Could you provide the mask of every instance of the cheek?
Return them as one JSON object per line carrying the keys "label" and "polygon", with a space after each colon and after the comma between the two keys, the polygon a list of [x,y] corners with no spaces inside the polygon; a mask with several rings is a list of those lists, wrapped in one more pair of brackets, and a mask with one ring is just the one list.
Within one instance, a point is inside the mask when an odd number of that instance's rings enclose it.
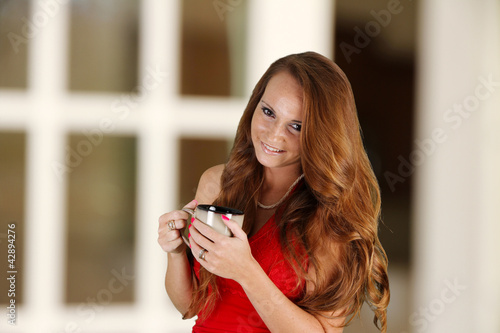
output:
{"label": "cheek", "polygon": [[262,131],[263,125],[261,120],[258,116],[254,116],[252,119],[251,127],[252,137],[255,137]]}
{"label": "cheek", "polygon": [[300,138],[294,138],[293,143],[293,150],[296,154],[300,156],[301,154],[301,150],[302,152],[300,145]]}
{"label": "cheek", "polygon": [[253,118],[251,125],[251,136],[252,140],[255,140],[257,136],[258,128],[258,127],[254,119]]}

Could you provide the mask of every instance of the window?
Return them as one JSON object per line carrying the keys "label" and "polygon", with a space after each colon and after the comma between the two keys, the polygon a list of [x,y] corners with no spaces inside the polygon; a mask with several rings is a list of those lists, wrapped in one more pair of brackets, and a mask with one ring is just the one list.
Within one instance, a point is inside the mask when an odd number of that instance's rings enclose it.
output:
{"label": "window", "polygon": [[[0,263],[0,268],[2,272],[15,271],[22,268],[24,264],[24,231],[25,175],[25,155],[26,151],[25,147],[26,141],[25,133],[19,132],[0,132],[0,214],[1,218],[0,229],[0,250],[2,254],[8,254],[9,244],[14,245],[14,250],[15,262],[11,264],[15,267],[9,267],[8,257],[4,255]],[[10,290],[10,284],[7,279],[0,279],[0,290],[5,291]],[[16,293],[16,301],[22,303],[24,299],[24,291],[20,288]],[[0,295],[0,304],[8,304],[8,293],[3,291]],[[21,273],[16,279],[17,285],[22,285],[24,279]],[[13,231],[9,239],[9,228]],[[14,225],[14,227],[9,227],[9,225]]]}
{"label": "window", "polygon": [[27,52],[30,42],[28,35],[29,33],[26,23],[26,18],[30,9],[30,4],[28,0],[4,0],[0,7],[0,34],[3,38],[0,38],[0,74],[0,88],[17,88],[25,89],[27,86]]}
{"label": "window", "polygon": [[[16,43],[0,38],[0,190],[0,215],[18,223],[20,239],[18,294],[18,327],[19,331],[150,332],[157,329],[166,332],[189,331],[193,321],[183,321],[168,299],[163,287],[166,259],[156,241],[158,216],[181,206],[192,198],[200,173],[209,166],[225,162],[240,118],[253,85],[249,76],[260,76],[270,60],[263,57],[246,57],[268,36],[266,55],[283,55],[283,46],[272,42],[276,37],[269,33],[257,40],[253,39],[261,18],[252,16],[253,12],[266,12],[264,3],[237,1],[100,1],[90,0],[48,1],[6,0],[0,5],[0,33],[3,38],[11,32],[19,36]],[[321,30],[317,13],[330,13],[327,1],[306,7],[310,15],[301,20],[308,29],[303,35],[320,35],[311,30]],[[196,161],[191,153],[195,149],[213,151]],[[290,6],[295,12],[282,18],[303,14],[299,6]],[[10,300],[2,293],[0,301],[4,304]],[[315,39],[320,46],[330,38]],[[308,47],[308,38],[298,38]],[[0,330],[7,325],[3,319]]]}

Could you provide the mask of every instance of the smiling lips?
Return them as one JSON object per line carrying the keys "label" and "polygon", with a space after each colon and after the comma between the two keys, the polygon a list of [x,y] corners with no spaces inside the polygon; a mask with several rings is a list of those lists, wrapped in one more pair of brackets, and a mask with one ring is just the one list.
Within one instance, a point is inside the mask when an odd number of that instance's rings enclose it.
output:
{"label": "smiling lips", "polygon": [[271,146],[263,142],[261,142],[263,149],[266,153],[271,154],[277,154],[285,152],[284,150],[281,150]]}

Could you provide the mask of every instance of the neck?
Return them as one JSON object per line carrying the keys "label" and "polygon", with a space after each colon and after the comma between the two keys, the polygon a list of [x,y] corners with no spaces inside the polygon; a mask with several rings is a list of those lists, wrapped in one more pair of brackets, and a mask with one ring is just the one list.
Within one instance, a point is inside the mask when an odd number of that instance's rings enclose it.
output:
{"label": "neck", "polygon": [[292,168],[288,167],[286,168],[273,169],[267,168],[264,169],[264,175],[263,190],[264,192],[271,191],[273,192],[278,191],[286,191],[289,187],[301,174],[300,169],[296,167]]}
{"label": "neck", "polygon": [[295,172],[285,172],[285,170],[280,170],[280,172],[268,173],[264,175],[265,177],[263,187],[261,191],[260,196],[258,203],[258,207],[264,209],[273,209],[279,206],[286,199],[290,192],[297,183],[304,175],[299,175],[295,178]]}

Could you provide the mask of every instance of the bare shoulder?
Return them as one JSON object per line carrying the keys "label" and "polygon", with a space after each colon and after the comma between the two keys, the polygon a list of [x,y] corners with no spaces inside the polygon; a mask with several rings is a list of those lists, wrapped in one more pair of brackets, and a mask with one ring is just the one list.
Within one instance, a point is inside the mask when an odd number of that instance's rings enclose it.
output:
{"label": "bare shoulder", "polygon": [[196,195],[196,199],[199,203],[210,204],[216,199],[219,194],[221,186],[220,185],[221,180],[221,176],[225,166],[224,164],[220,164],[210,168],[205,171],[202,175],[199,182]]}

